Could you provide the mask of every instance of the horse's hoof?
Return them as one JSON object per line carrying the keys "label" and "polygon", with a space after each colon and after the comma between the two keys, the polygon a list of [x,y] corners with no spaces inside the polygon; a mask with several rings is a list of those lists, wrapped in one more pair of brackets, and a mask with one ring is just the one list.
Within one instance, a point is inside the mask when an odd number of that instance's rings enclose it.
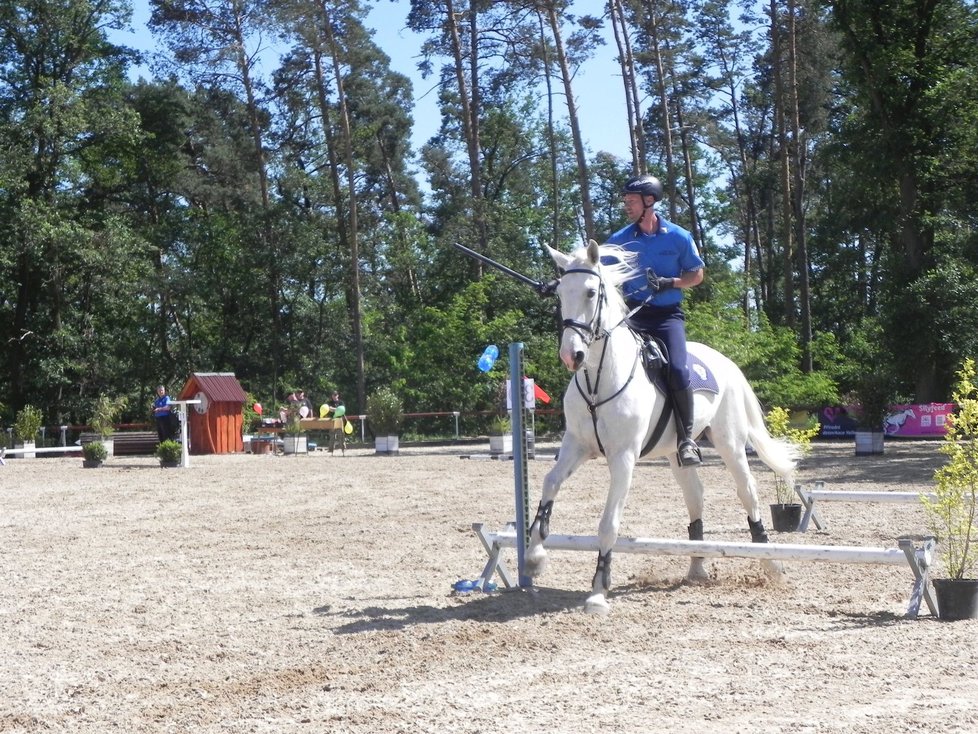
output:
{"label": "horse's hoof", "polygon": [[704,584],[711,580],[702,558],[697,558],[692,560],[685,578],[685,582],[692,584]]}
{"label": "horse's hoof", "polygon": [[610,611],[610,606],[603,594],[593,594],[585,601],[584,609],[586,613],[598,616],[607,616]]}
{"label": "horse's hoof", "polygon": [[769,580],[779,583],[786,580],[786,575],[783,564],[782,562],[769,559],[761,561],[762,569]]}
{"label": "horse's hoof", "polygon": [[532,549],[528,552],[524,559],[524,571],[527,576],[531,578],[535,578],[543,573],[547,564],[547,554],[541,547],[539,553],[535,553]]}

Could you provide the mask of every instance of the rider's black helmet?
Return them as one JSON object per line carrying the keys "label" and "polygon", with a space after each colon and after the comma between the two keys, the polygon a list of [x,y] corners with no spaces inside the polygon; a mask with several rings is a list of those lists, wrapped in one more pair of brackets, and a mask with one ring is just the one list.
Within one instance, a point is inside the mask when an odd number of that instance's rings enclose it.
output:
{"label": "rider's black helmet", "polygon": [[662,199],[663,191],[663,187],[661,181],[656,177],[649,175],[643,175],[639,176],[634,176],[628,179],[623,186],[622,193],[627,194],[631,193],[654,197],[655,201],[658,202]]}

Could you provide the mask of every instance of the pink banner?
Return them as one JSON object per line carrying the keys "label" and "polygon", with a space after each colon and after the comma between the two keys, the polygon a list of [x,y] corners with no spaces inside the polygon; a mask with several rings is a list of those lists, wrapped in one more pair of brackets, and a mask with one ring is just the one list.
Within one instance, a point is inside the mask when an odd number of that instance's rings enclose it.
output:
{"label": "pink banner", "polygon": [[887,416],[884,422],[884,430],[887,435],[898,436],[925,436],[929,435],[942,436],[946,433],[945,423],[948,416],[953,413],[955,403],[930,403],[926,404],[891,405]]}
{"label": "pink banner", "polygon": [[[945,424],[947,418],[953,411],[955,403],[931,403],[923,404],[891,405],[883,426],[886,436],[942,436],[946,433]],[[853,437],[858,424],[854,416],[859,414],[856,410],[851,412],[846,406],[836,406],[819,410],[822,437]]]}

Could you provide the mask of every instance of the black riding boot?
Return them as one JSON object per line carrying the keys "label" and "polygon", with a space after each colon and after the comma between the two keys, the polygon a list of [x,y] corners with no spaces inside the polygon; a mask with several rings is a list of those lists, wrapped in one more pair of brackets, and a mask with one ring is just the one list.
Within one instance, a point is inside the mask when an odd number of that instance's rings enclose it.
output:
{"label": "black riding boot", "polygon": [[701,451],[694,441],[693,430],[693,389],[688,388],[677,390],[671,392],[675,413],[675,419],[678,437],[678,458],[680,465],[684,467],[699,465],[702,461]]}

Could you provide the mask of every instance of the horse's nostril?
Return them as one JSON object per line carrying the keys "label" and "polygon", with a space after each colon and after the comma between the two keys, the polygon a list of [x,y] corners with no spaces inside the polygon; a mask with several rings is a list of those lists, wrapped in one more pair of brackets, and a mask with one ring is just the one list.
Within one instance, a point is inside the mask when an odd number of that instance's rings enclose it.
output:
{"label": "horse's nostril", "polygon": [[585,353],[582,351],[577,351],[574,356],[575,364],[579,365],[582,364],[585,358]]}

